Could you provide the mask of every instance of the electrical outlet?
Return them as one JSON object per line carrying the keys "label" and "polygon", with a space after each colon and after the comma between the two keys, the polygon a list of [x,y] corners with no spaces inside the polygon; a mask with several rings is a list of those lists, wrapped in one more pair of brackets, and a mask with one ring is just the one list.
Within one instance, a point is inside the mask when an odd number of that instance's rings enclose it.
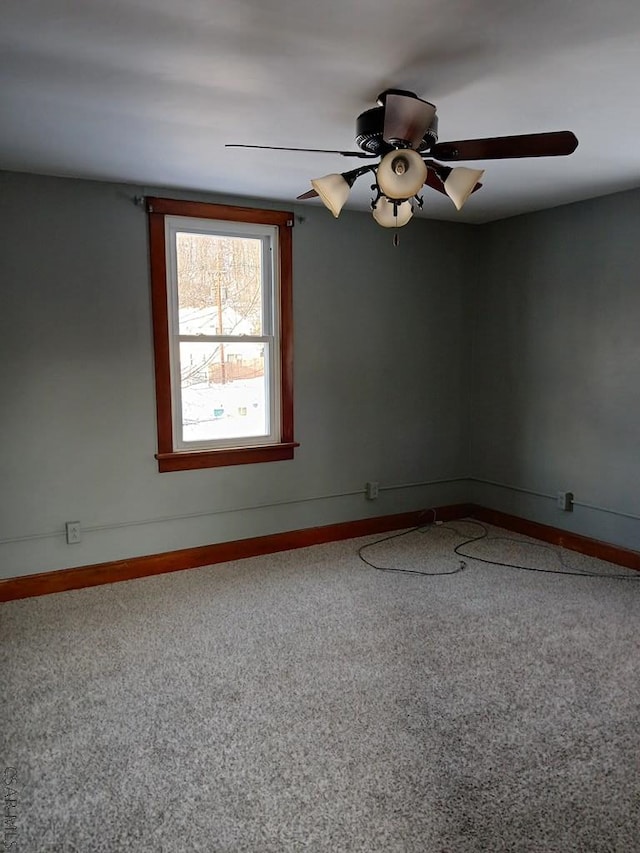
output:
{"label": "electrical outlet", "polygon": [[559,509],[563,511],[569,511],[569,512],[573,510],[573,492],[557,492],[557,504]]}
{"label": "electrical outlet", "polygon": [[378,498],[379,494],[379,483],[376,481],[370,481],[366,483],[366,498],[369,500],[374,500]]}
{"label": "electrical outlet", "polygon": [[66,536],[67,544],[75,544],[81,542],[81,525],[80,521],[71,521],[66,523],[65,527],[66,529]]}

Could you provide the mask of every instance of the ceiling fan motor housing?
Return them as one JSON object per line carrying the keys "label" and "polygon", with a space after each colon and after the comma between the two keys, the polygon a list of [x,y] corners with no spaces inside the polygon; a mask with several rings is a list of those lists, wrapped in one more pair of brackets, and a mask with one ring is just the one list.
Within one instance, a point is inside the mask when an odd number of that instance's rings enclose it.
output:
{"label": "ceiling fan motor housing", "polygon": [[[379,106],[368,110],[359,115],[356,122],[356,143],[360,148],[368,153],[382,156],[395,148],[383,139],[384,119],[385,106]],[[427,152],[438,140],[438,117],[435,115],[417,150]]]}

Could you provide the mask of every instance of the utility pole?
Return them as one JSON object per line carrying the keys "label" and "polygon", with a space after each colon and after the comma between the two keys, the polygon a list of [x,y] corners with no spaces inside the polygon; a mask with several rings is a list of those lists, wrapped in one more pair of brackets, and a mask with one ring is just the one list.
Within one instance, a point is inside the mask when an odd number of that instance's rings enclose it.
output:
{"label": "utility pole", "polygon": [[[223,334],[222,298],[221,289],[221,276],[219,268],[216,272],[216,291],[217,313],[217,331],[219,335]],[[223,385],[226,384],[226,373],[225,356],[224,343],[220,341],[221,376],[221,381]]]}

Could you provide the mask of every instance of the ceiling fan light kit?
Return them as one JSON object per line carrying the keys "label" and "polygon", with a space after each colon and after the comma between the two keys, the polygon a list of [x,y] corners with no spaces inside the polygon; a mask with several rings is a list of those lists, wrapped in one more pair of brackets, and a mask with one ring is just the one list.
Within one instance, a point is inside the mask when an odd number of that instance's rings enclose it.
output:
{"label": "ceiling fan light kit", "polygon": [[450,172],[443,182],[446,193],[453,203],[458,211],[462,209],[463,206],[484,174],[484,170],[478,170],[465,167],[457,167],[452,169],[446,169]]}
{"label": "ceiling fan light kit", "polygon": [[395,200],[405,200],[417,194],[423,186],[427,176],[427,167],[424,161],[418,153],[411,149],[400,149],[391,151],[382,158],[377,170],[377,183],[381,191],[387,198]]}
{"label": "ceiling fan light kit", "polygon": [[371,203],[373,219],[383,227],[401,227],[412,219],[415,204],[422,208],[422,198],[418,194],[425,185],[448,196],[459,211],[471,194],[481,188],[480,180],[485,170],[459,166],[452,168],[436,161],[458,161],[570,155],[579,143],[573,132],[565,131],[438,143],[438,119],[435,106],[407,90],[387,89],[377,99],[378,106],[359,115],[356,124],[356,142],[362,151],[340,151],[252,145],[226,145],[236,147],[329,153],[370,160],[380,158],[380,162],[366,165],[348,172],[328,175],[311,181],[313,189],[298,196],[299,200],[319,197],[336,218],[344,207],[355,179],[368,172],[374,172],[376,181],[371,188],[376,194]]}
{"label": "ceiling fan light kit", "polygon": [[324,204],[332,213],[337,219],[348,198],[351,190],[351,185],[342,174],[330,174],[323,177],[311,180],[312,186],[317,193]]}
{"label": "ceiling fan light kit", "polygon": [[413,215],[413,207],[409,200],[403,202],[391,201],[382,194],[372,205],[372,214],[374,219],[380,226],[388,228],[396,228],[404,226],[409,222]]}

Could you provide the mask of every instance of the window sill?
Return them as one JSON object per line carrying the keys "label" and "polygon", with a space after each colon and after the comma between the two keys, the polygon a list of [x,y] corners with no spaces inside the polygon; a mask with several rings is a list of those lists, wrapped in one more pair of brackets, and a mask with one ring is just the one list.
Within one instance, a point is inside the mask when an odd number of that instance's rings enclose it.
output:
{"label": "window sill", "polygon": [[165,472],[258,463],[289,460],[294,457],[294,449],[300,444],[296,442],[287,442],[277,444],[223,449],[219,450],[177,451],[166,453],[158,453],[154,456],[158,461],[159,472]]}

